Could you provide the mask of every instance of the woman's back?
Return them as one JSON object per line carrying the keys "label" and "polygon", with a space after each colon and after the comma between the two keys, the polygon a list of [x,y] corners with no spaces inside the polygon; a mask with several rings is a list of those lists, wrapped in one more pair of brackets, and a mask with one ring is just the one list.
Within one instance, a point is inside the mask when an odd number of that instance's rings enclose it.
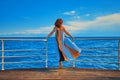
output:
{"label": "woman's back", "polygon": [[59,28],[57,27],[55,28],[56,32],[56,35],[55,36],[59,43],[60,41],[63,45],[64,37],[64,32],[63,27]]}

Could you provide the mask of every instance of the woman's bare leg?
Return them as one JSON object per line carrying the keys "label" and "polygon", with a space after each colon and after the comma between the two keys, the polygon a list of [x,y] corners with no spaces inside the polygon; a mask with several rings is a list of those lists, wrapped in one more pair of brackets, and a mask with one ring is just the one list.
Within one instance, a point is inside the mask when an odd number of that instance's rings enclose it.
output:
{"label": "woman's bare leg", "polygon": [[62,69],[62,61],[60,61],[59,64],[59,68]]}

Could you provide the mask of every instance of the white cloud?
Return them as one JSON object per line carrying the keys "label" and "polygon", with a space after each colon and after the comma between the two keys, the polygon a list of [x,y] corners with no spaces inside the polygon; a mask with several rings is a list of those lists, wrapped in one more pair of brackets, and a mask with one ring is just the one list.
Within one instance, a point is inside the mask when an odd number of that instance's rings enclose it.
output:
{"label": "white cloud", "polygon": [[71,26],[69,27],[68,27],[70,31],[71,30],[85,30],[85,29],[97,27],[101,26],[101,28],[104,27],[110,27],[112,25],[119,24],[120,26],[120,14],[118,13],[119,14],[115,14],[104,16],[98,17],[95,19],[91,21],[83,21],[85,22],[79,21],[70,21],[68,22],[68,26]]}
{"label": "white cloud", "polygon": [[30,30],[26,30],[27,33],[38,34],[46,34],[50,32],[53,28],[53,26],[47,26],[45,27],[41,27],[37,29]]}
{"label": "white cloud", "polygon": [[76,14],[76,11],[74,10],[70,11],[68,11],[63,13],[64,15],[68,15],[72,16],[73,19],[80,19],[80,16]]}
{"label": "white cloud", "polygon": [[73,18],[78,19],[80,19],[80,16],[73,16]]}
{"label": "white cloud", "polygon": [[85,16],[90,16],[90,14],[85,14]]}
{"label": "white cloud", "polygon": [[[101,29],[107,27],[111,27],[112,25],[116,25],[116,24],[120,25],[120,14],[119,13],[115,13],[117,14],[113,14],[104,16],[97,17],[93,20],[89,21],[68,21],[66,25],[64,25],[67,29],[68,31],[73,32],[74,32],[74,34],[78,32],[79,31],[86,30],[90,28],[94,28],[98,27],[98,29],[101,28]],[[54,25],[50,26],[42,27],[36,29],[26,30],[22,32],[18,32],[4,33],[0,33],[0,35],[4,35],[19,34],[46,34],[46,35],[53,29]]]}
{"label": "white cloud", "polygon": [[63,13],[65,15],[73,15],[77,12],[73,10],[72,11],[68,11]]}
{"label": "white cloud", "polygon": [[48,34],[53,28],[53,26],[45,26],[47,27],[42,27],[35,29],[31,29],[20,32],[12,32],[4,33],[0,33],[0,35],[6,35],[19,34]]}

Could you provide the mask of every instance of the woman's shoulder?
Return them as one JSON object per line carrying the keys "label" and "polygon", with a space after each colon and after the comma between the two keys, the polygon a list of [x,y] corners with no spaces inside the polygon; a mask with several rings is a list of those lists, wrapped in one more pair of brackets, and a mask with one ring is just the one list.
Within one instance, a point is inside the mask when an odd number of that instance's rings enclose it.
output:
{"label": "woman's shoulder", "polygon": [[62,26],[62,30],[66,29],[65,28],[65,26]]}
{"label": "woman's shoulder", "polygon": [[55,26],[54,29],[57,30],[64,30],[66,28],[63,26],[60,28],[59,28]]}

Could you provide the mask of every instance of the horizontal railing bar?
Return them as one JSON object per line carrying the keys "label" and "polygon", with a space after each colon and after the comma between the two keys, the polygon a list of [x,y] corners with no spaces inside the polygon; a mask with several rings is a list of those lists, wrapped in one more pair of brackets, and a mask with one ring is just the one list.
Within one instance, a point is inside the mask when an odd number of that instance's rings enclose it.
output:
{"label": "horizontal railing bar", "polygon": [[[114,64],[118,64],[120,62],[103,62],[95,61],[83,60],[76,60],[76,62],[83,62],[96,63],[101,63]],[[46,62],[44,61],[33,61],[29,62],[4,62],[4,64],[15,64],[28,63],[37,63]],[[1,65],[3,63],[1,62],[0,62]],[[73,61],[69,61],[67,62],[71,62]]]}
{"label": "horizontal railing bar", "polygon": [[[75,40],[120,40],[120,38],[115,37],[117,38],[110,38],[98,37],[82,37],[76,38],[75,36]],[[0,39],[1,40],[8,40],[17,41],[15,40],[20,41],[49,41],[46,39],[16,39],[10,38],[12,39]]]}
{"label": "horizontal railing bar", "polygon": [[109,50],[114,51],[118,51],[118,49],[114,49],[110,48],[112,49],[106,48],[81,48],[79,49],[86,50]]}
{"label": "horizontal railing bar", "polygon": [[[102,57],[107,58],[105,57],[110,58],[119,57],[117,56],[113,56],[107,55],[103,56],[99,55],[80,55],[80,57]],[[36,57],[45,56],[47,55],[33,55],[29,56],[4,56],[4,58],[16,58],[21,57],[19,58],[26,57]],[[1,55],[0,58],[2,58]]]}
{"label": "horizontal railing bar", "polygon": [[29,56],[7,56],[1,57],[0,55],[0,58],[19,58],[32,57],[36,57],[45,56],[47,55],[33,55]]}
{"label": "horizontal railing bar", "polygon": [[[36,51],[45,50],[47,49],[34,49],[36,50],[32,49],[24,49],[22,50],[4,50],[4,52],[12,52],[16,51],[14,52],[20,51],[24,52],[25,51]],[[101,49],[97,48],[81,48],[79,49],[86,50],[109,50],[114,51],[118,51],[117,49],[113,50],[115,49],[111,50],[113,49],[106,49],[102,48],[104,49],[100,48]],[[1,52],[3,51],[1,50],[0,50]]]}
{"label": "horizontal railing bar", "polygon": [[118,56],[106,55],[102,56],[104,55],[100,56],[102,55],[80,55],[80,57],[85,57],[83,56],[88,57],[111,57],[109,58],[114,57],[112,58],[117,57],[118,59]]}
{"label": "horizontal railing bar", "polygon": [[0,39],[0,40],[4,40],[15,41],[47,41],[47,39]]}
{"label": "horizontal railing bar", "polygon": [[[40,50],[46,51],[46,49],[34,49],[36,50],[30,49],[25,49],[21,50],[4,50],[4,52],[24,52],[29,51],[27,52],[31,51],[29,52],[34,51],[42,51]],[[1,49],[0,51],[2,51]]]}
{"label": "horizontal railing bar", "polygon": [[118,64],[118,62],[104,62],[96,61],[84,60],[76,60],[76,62],[84,62],[97,63],[101,63],[114,64]]}
{"label": "horizontal railing bar", "polygon": [[75,37],[75,40],[120,40],[120,37],[113,37],[115,38],[111,37],[78,37],[80,38]]}
{"label": "horizontal railing bar", "polygon": [[[98,41],[98,39],[101,40],[120,40],[120,37],[74,37],[75,41],[77,39],[84,40],[82,39],[89,40],[91,39],[92,40],[96,39],[95,40],[97,39]],[[43,38],[44,39],[40,39],[34,38],[36,39],[31,38],[33,39],[29,38],[23,39],[19,38],[15,39],[16,38],[0,38],[0,40],[43,40],[47,41],[47,39]]]}
{"label": "horizontal railing bar", "polygon": [[[32,62],[28,61],[30,62],[4,62],[4,64],[20,64],[33,63],[41,63],[46,61],[30,61]],[[1,63],[0,62],[0,64],[1,64]]]}
{"label": "horizontal railing bar", "polygon": [[[83,55],[87,55],[85,54],[90,55],[106,55],[104,56],[108,55],[109,57],[109,54],[106,52],[107,53],[103,52],[99,53],[101,52],[91,52],[87,53],[89,52],[85,53],[85,51]],[[111,55],[110,56],[114,55],[113,54]],[[81,55],[82,55],[82,54],[81,53]],[[117,54],[116,53],[116,55],[117,55]]]}

